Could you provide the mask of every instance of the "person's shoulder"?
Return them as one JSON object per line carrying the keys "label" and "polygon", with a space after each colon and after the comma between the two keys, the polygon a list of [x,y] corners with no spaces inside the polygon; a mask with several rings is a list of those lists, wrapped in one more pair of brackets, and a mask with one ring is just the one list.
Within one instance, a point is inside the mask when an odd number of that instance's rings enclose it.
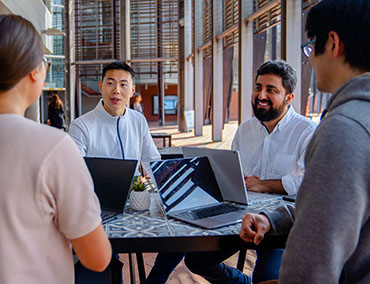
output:
{"label": "person's shoulder", "polygon": [[48,140],[53,140],[49,142],[53,144],[54,144],[58,141],[65,139],[68,139],[69,137],[68,133],[60,129],[46,125],[40,124],[40,132],[44,135],[41,137],[47,137]]}
{"label": "person's shoulder", "polygon": [[[38,123],[32,120],[27,118],[24,118],[18,122],[24,128],[26,128],[30,130],[28,131],[34,135],[31,136],[42,137],[47,137],[46,141],[52,139],[50,138],[56,137],[52,140],[56,141],[60,140],[63,137],[68,135],[67,133],[57,128],[49,126],[50,125]],[[44,135],[42,136],[39,135]]]}
{"label": "person's shoulder", "polygon": [[71,127],[74,123],[75,124],[79,125],[88,123],[94,119],[96,115],[95,114],[95,109],[93,109],[76,118],[71,122]]}
{"label": "person's shoulder", "polygon": [[126,108],[127,114],[129,118],[130,116],[130,119],[141,123],[144,122],[146,122],[146,117],[145,119],[144,115],[137,111],[129,108]]}
{"label": "person's shoulder", "polygon": [[253,127],[257,125],[259,126],[260,125],[260,121],[255,117],[252,117],[243,122],[239,125],[238,130],[243,130]]}
{"label": "person's shoulder", "polygon": [[295,113],[293,117],[293,122],[298,125],[303,127],[308,128],[315,129],[317,126],[317,124],[312,120],[311,119],[304,116],[300,114],[296,113]]}
{"label": "person's shoulder", "polygon": [[240,124],[235,134],[234,139],[240,139],[245,140],[248,136],[257,131],[257,128],[261,126],[261,125],[257,118],[253,117],[245,121]]}
{"label": "person's shoulder", "polygon": [[49,126],[45,124],[40,124],[30,120],[26,119],[23,125],[29,130],[29,134],[27,136],[28,142],[36,145],[40,149],[44,149],[47,153],[47,149],[53,148],[60,143],[69,139],[71,139],[68,133],[54,127]]}

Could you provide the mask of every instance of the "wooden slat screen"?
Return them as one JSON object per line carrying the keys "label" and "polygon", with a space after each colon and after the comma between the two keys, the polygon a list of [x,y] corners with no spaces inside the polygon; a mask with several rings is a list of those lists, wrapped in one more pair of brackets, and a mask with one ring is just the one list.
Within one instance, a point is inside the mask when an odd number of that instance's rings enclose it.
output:
{"label": "wooden slat screen", "polygon": [[105,1],[99,0],[92,1],[80,0],[75,2],[75,51],[76,61],[92,60],[113,59],[119,57],[120,38],[119,31],[119,24],[120,20],[119,13],[120,0]]}
{"label": "wooden slat screen", "polygon": [[[101,78],[103,64],[93,62],[104,60],[107,62],[119,59],[120,43],[120,17],[119,13],[120,9],[120,0],[114,0],[104,1],[102,0],[76,0],[74,3],[75,32],[74,43],[74,49],[76,62],[81,62],[75,65],[81,82],[82,93],[88,96],[95,96],[99,94],[98,86],[98,82]],[[90,64],[79,64],[85,61]]]}
{"label": "wooden slat screen", "polygon": [[[177,27],[178,23],[177,10],[177,1],[167,0],[131,0],[131,53],[131,60],[141,59],[176,58],[176,61],[166,61],[161,63],[164,69],[164,73],[166,77],[177,76],[177,56],[178,51],[177,38]],[[149,62],[133,62],[132,65],[138,73],[140,79],[157,79],[158,67],[158,62],[153,61]]]}
{"label": "wooden slat screen", "polygon": [[[280,3],[278,3],[268,11],[267,12],[263,14],[254,21],[254,33],[257,34],[262,32],[280,23],[281,19],[281,8]],[[262,7],[270,2],[269,0],[254,0],[254,9],[255,11]]]}
{"label": "wooden slat screen", "polygon": [[[239,12],[239,1],[237,0],[224,0],[223,3],[223,29],[224,31],[233,26],[237,24],[238,24]],[[238,30],[237,30],[232,33],[228,35],[224,38],[224,48],[226,48],[237,43],[238,41]]]}
{"label": "wooden slat screen", "polygon": [[[208,43],[207,42],[212,40],[212,13],[210,0],[204,0],[204,26],[203,24],[204,30],[204,43]],[[206,58],[212,55],[211,45],[204,50],[204,57]]]}

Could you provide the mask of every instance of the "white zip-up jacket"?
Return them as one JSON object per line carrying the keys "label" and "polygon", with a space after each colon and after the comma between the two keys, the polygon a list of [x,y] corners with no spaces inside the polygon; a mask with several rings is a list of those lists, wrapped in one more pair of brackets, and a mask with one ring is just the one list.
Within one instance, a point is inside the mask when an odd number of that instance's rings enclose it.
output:
{"label": "white zip-up jacket", "polygon": [[[91,157],[111,158],[122,159],[134,159],[142,162],[143,166],[147,173],[151,173],[150,168],[150,161],[160,160],[160,155],[154,143],[150,134],[147,122],[144,116],[138,112],[128,108],[126,108],[125,114],[120,116],[111,116],[104,108],[101,100],[94,109],[78,118],[73,121],[70,127],[69,133],[77,145],[82,156]],[[123,158],[119,137],[121,139],[124,156]]]}

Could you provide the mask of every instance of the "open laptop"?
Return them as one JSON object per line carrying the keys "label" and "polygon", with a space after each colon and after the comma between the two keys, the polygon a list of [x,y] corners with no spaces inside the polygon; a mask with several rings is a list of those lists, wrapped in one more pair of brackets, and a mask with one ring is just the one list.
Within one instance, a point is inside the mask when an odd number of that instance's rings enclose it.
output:
{"label": "open laptop", "polygon": [[272,201],[272,200],[281,199],[283,195],[279,194],[261,193],[249,191],[247,192],[239,154],[238,151],[222,149],[216,149],[196,147],[182,147],[184,157],[188,157],[207,156],[213,169],[224,199],[230,201],[249,205]]}
{"label": "open laptop", "polygon": [[208,229],[212,229],[240,222],[242,217],[248,212],[256,212],[253,210],[248,210],[245,206],[230,202],[224,199],[221,192],[211,166],[207,157],[196,157],[194,158],[183,158],[152,162],[151,167],[160,196],[167,216],[195,225]]}
{"label": "open laptop", "polygon": [[102,220],[105,222],[117,215],[123,212],[131,186],[134,175],[137,165],[137,160],[126,160],[114,159],[100,158],[84,157],[87,166],[93,179],[95,192],[100,202],[102,213]]}

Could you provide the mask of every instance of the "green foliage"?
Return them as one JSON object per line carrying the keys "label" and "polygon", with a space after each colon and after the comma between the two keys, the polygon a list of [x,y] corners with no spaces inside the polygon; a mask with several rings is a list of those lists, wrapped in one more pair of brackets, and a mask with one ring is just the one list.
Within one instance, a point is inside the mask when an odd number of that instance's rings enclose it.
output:
{"label": "green foliage", "polygon": [[134,191],[138,191],[141,192],[146,190],[145,184],[146,180],[146,179],[140,176],[135,176],[133,180],[132,187],[130,188]]}

